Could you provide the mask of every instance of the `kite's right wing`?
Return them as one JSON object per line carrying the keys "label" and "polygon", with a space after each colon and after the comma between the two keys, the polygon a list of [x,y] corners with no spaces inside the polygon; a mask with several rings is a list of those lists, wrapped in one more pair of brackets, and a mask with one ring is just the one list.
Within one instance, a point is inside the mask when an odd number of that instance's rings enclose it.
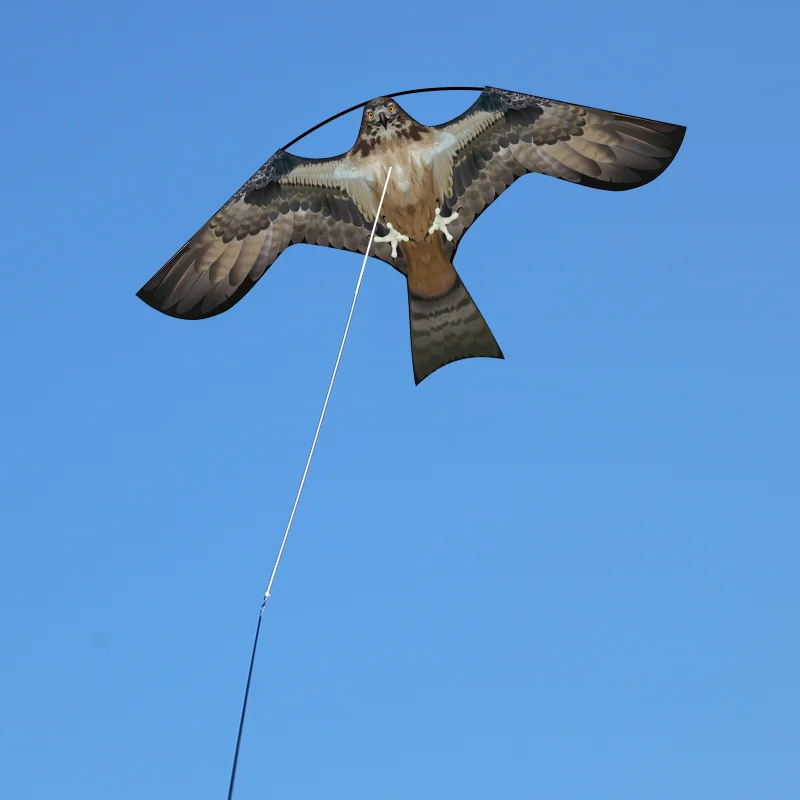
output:
{"label": "kite's right wing", "polygon": [[[330,159],[306,159],[280,150],[200,229],[180,251],[139,290],[137,296],[152,307],[168,315],[184,319],[201,319],[220,314],[234,305],[250,290],[281,253],[292,244],[307,243],[365,254],[373,222],[367,220],[346,189],[348,166],[342,156]],[[405,266],[402,258],[392,259],[390,244],[374,242],[370,254],[388,263],[402,272]],[[376,235],[385,235],[389,230],[379,222]]]}

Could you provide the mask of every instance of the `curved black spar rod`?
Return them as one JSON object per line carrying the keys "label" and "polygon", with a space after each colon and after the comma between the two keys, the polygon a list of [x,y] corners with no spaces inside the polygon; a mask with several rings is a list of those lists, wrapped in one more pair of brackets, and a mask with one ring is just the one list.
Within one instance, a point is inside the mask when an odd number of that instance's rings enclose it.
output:
{"label": "curved black spar rod", "polygon": [[[350,107],[333,115],[322,122],[317,124],[292,140],[281,148],[284,151],[298,142],[307,136],[331,122],[354,111],[367,105],[371,101],[367,100]],[[434,87],[420,88],[390,93],[386,96],[393,97],[397,97],[414,94],[435,92],[452,91],[483,91],[484,87],[461,87]]]}
{"label": "curved black spar rod", "polygon": [[[522,175],[535,172],[595,189],[617,191],[641,187],[661,175],[675,158],[685,135],[686,127],[502,89],[458,86],[405,90],[354,105],[317,124],[278,150],[138,292],[140,298],[159,312],[182,319],[203,319],[222,313],[241,300],[287,247],[301,242],[366,254],[382,185],[391,166],[393,171],[369,254],[395,268],[407,281],[413,374],[417,384],[442,367],[458,360],[479,357],[503,359],[503,352],[452,263],[463,235],[494,200]],[[308,159],[288,152],[291,146],[328,123],[363,106],[364,110],[354,147],[339,156]],[[441,91],[477,91],[481,94],[467,110],[448,122],[427,127],[413,118],[396,102],[398,96]]]}

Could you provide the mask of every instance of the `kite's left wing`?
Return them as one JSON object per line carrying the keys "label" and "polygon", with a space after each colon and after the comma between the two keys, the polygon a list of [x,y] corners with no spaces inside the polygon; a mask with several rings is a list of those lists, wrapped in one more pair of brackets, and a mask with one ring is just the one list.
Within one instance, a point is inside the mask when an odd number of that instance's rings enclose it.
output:
{"label": "kite's left wing", "polygon": [[[139,290],[138,297],[154,308],[168,315],[184,319],[200,319],[220,314],[235,304],[252,288],[283,250],[292,244],[307,243],[362,253],[366,252],[374,217],[358,208],[368,208],[369,199],[358,176],[344,156],[327,159],[307,159],[279,150],[192,238],[174,257]],[[404,258],[391,259],[391,244],[375,242],[369,253],[404,272]],[[376,235],[385,235],[389,230],[379,222]]]}
{"label": "kite's left wing", "polygon": [[537,172],[598,189],[625,190],[641,186],[655,179],[667,168],[677,153],[686,130],[683,126],[664,123],[487,87],[470,109],[452,121],[435,127],[440,137],[440,145],[451,152],[453,169],[451,186],[446,187],[444,215],[456,210],[460,216],[448,225],[455,247],[464,232],[495,198],[523,174]]}

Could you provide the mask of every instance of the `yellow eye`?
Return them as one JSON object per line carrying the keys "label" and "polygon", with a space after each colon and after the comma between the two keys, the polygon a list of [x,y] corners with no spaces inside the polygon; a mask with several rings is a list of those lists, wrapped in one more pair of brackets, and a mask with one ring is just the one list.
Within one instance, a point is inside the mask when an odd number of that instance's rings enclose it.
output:
{"label": "yellow eye", "polygon": [[367,113],[368,119],[373,120],[374,118],[374,112],[370,111]]}
{"label": "yellow eye", "polygon": [[388,106],[388,109],[389,113],[393,114],[395,111],[395,106],[392,104]]}

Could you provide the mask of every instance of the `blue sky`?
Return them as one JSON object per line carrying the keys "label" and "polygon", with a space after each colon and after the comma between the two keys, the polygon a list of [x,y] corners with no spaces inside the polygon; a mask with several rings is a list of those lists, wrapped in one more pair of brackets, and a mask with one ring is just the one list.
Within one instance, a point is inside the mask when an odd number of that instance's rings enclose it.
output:
{"label": "blue sky", "polygon": [[[472,360],[444,369],[417,388],[413,384],[403,279],[371,260],[319,448],[265,620],[235,796],[289,800],[540,798],[548,800],[743,800],[798,797],[800,677],[798,546],[798,200],[797,5],[790,3],[439,4],[223,4],[145,1],[132,5],[43,3],[6,10],[0,37],[3,175],[0,209],[5,224],[0,483],[2,658],[0,662],[0,795],[24,800],[218,799],[225,795],[253,626],[315,426],[360,264],[357,255],[306,246],[289,249],[245,301],[213,321],[186,324],[152,312],[134,293],[277,147],[339,109],[388,91],[446,84],[493,85],[686,125],[688,133],[678,159],[659,180],[635,192],[604,194],[536,175],[517,182],[466,235],[455,263],[505,352],[506,361]],[[338,154],[352,144],[358,117],[349,116],[297,146],[302,155]],[[403,104],[424,122],[443,122],[471,102],[472,94],[411,97]]]}

